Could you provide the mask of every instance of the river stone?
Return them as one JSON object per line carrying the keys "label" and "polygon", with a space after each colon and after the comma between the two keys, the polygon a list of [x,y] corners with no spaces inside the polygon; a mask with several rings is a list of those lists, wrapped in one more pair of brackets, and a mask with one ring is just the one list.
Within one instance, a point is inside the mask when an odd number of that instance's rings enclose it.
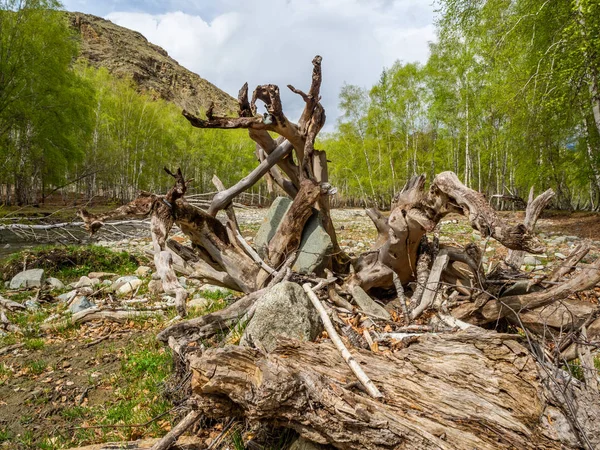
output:
{"label": "river stone", "polygon": [[199,289],[200,293],[204,292],[206,293],[227,295],[227,289],[222,287],[210,284],[203,284]]}
{"label": "river stone", "polygon": [[532,256],[529,255],[524,257],[523,262],[526,265],[534,266],[542,264],[541,263],[541,261],[536,258]]}
{"label": "river stone", "polygon": [[99,278],[91,278],[83,275],[75,285],[74,288],[93,287],[101,283]]}
{"label": "river stone", "polygon": [[136,290],[143,283],[140,279],[134,276],[125,276],[127,277],[122,277],[115,281],[113,285],[114,292],[118,295],[125,295]]}
{"label": "river stone", "polygon": [[266,248],[269,242],[276,232],[283,218],[292,204],[292,200],[286,197],[277,197],[273,202],[265,218],[260,226],[254,241],[255,247],[261,258],[265,259],[266,255]]}
{"label": "river stone", "polygon": [[114,273],[102,272],[90,272],[87,276],[91,279],[95,278],[102,279],[116,276],[118,275]]}
{"label": "river stone", "polygon": [[321,214],[315,213],[308,220],[303,230],[297,258],[293,265],[292,269],[297,272],[305,274],[321,272],[325,267],[333,250],[333,244],[330,237],[321,223]]}
{"label": "river stone", "polygon": [[151,295],[158,295],[164,292],[162,282],[161,280],[156,280],[152,279],[148,284],[148,290]]}
{"label": "river stone", "polygon": [[11,289],[42,287],[44,280],[44,269],[30,269],[21,272],[16,275],[11,279],[9,287]]}
{"label": "river stone", "polygon": [[30,300],[25,301],[24,305],[26,306],[28,310],[33,311],[39,310],[40,308],[40,304],[36,301],[32,299],[28,299]]}
{"label": "river stone", "polygon": [[147,266],[140,266],[136,269],[135,274],[135,275],[143,277],[149,275],[151,271],[151,268]]}
{"label": "river stone", "polygon": [[45,280],[45,283],[51,287],[53,289],[57,290],[61,290],[65,288],[65,286],[59,279],[52,277],[50,277]]}
{"label": "river stone", "polygon": [[318,336],[321,330],[321,323],[317,312],[307,295],[299,284],[285,281],[276,285],[259,300],[253,317],[247,326],[240,344],[248,346],[253,344],[270,352],[276,348],[278,336],[296,339],[303,341],[312,341]]}
{"label": "river stone", "polygon": [[377,303],[359,286],[352,287],[352,296],[360,309],[366,313],[379,318],[387,319],[391,319],[389,312],[385,310],[382,306]]}
{"label": "river stone", "polygon": [[69,310],[74,314],[96,306],[94,302],[90,300],[85,296],[78,296],[70,303]]}
{"label": "river stone", "polygon": [[57,299],[61,302],[65,303],[69,303],[77,294],[77,290],[72,290],[70,291],[62,294],[57,297]]}
{"label": "river stone", "polygon": [[204,309],[208,308],[211,304],[212,300],[200,297],[194,297],[194,298],[189,301],[188,300],[187,306],[190,308],[195,308]]}
{"label": "river stone", "polygon": [[557,252],[553,255],[557,258],[563,260],[567,259],[567,256],[559,252]]}

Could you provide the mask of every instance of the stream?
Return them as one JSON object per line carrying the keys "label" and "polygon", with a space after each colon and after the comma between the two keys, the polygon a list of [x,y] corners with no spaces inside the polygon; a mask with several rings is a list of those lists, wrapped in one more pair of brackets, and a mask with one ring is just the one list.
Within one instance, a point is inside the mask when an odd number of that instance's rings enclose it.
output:
{"label": "stream", "polygon": [[96,243],[100,241],[119,241],[125,239],[132,239],[149,237],[149,221],[135,221],[108,222],[91,238],[79,221],[68,224],[36,225],[31,226],[22,224],[0,225],[0,260],[24,249],[45,245],[84,245]]}

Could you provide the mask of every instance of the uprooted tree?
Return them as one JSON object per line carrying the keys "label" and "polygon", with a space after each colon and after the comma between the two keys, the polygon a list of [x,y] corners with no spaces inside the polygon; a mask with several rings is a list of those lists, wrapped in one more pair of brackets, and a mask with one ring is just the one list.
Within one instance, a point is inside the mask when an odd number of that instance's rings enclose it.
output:
{"label": "uprooted tree", "polygon": [[[326,118],[320,101],[321,56],[313,59],[312,81],[307,93],[288,85],[306,104],[297,124],[285,117],[277,85],[258,85],[249,101],[247,83],[239,90],[239,117],[215,117],[210,107],[204,119],[183,111],[190,124],[197,128],[246,129],[256,144],[257,168],[236,184],[226,189],[215,176],[216,194],[206,211],[187,203],[185,196],[189,182],[180,170],[173,174],[174,186],[164,195],[144,193],[127,205],[98,217],[81,210],[80,214],[92,234],[111,218],[150,216],[155,264],[166,292],[175,293],[179,313],[184,316],[187,293],[177,280],[176,272],[247,294],[224,310],[174,324],[161,332],[158,337],[174,350],[177,360],[193,375],[190,401],[194,409],[186,423],[202,415],[209,417],[240,416],[255,422],[291,428],[312,441],[349,449],[402,448],[597,448],[600,444],[598,373],[586,369],[580,382],[560,367],[577,357],[590,369],[590,351],[600,332],[597,304],[572,298],[574,293],[592,288],[600,281],[600,261],[576,267],[589,250],[583,243],[549,276],[533,278],[519,271],[525,253],[543,253],[544,247],[533,233],[537,218],[554,194],[551,189],[534,199],[532,188],[524,224],[510,225],[500,219],[483,195],[463,185],[452,171],[437,174],[426,191],[424,176],[414,176],[394,199],[389,217],[374,209],[367,211],[379,234],[373,247],[356,258],[349,258],[339,247],[330,214],[329,197],[336,191],[328,182],[326,153],[313,147]],[[263,295],[283,279],[300,283],[321,315],[330,339],[315,344],[283,339],[280,346],[269,354],[251,348],[232,346],[201,351],[200,341],[250,319]],[[294,200],[261,256],[242,238],[231,201],[263,178]],[[495,239],[510,250],[509,257],[486,275],[482,267],[482,250],[472,243],[464,248],[442,245],[427,236],[447,213],[463,214],[483,237]],[[301,274],[289,270],[299,249],[303,228],[312,214],[317,214],[334,247],[323,273]],[[175,223],[191,241],[191,247],[167,238]],[[392,316],[379,313],[374,301],[395,302]],[[389,352],[378,352],[373,338],[388,345]],[[225,224],[215,217],[222,209],[228,214]],[[266,114],[257,114],[258,99],[266,106]]]}

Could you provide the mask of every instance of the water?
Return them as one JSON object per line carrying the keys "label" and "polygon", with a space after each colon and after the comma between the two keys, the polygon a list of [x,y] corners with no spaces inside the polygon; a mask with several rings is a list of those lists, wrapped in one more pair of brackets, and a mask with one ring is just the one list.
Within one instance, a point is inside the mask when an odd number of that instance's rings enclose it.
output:
{"label": "water", "polygon": [[82,225],[68,225],[63,227],[46,230],[34,229],[16,230],[0,229],[0,259],[25,249],[43,245],[84,245],[91,244],[101,241],[113,241],[145,237],[149,237],[149,221],[126,221],[122,222],[108,223],[91,238]]}

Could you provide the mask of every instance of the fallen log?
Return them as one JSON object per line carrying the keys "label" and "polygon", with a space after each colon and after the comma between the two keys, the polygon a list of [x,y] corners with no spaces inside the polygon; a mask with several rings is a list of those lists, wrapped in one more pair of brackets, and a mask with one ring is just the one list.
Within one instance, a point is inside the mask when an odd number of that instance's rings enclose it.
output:
{"label": "fallen log", "polygon": [[[570,423],[582,417],[572,417],[559,402],[553,404],[548,399],[551,394],[543,378],[548,376],[529,351],[518,342],[520,336],[474,330],[450,334],[428,334],[416,337],[411,345],[393,353],[381,354],[355,350],[353,356],[386,397],[384,403],[346,387],[355,377],[331,342],[316,344],[285,341],[271,354],[234,346],[208,350],[201,356],[190,356],[193,396],[199,411],[210,417],[242,416],[249,420],[293,429],[306,439],[341,449],[492,449],[505,448],[538,449],[579,448],[580,436]],[[586,437],[593,445],[600,445],[600,424],[585,423]],[[579,408],[588,408],[585,415],[600,414],[600,404],[585,400],[580,394]],[[579,395],[580,385],[574,382],[563,387],[567,395]]]}

